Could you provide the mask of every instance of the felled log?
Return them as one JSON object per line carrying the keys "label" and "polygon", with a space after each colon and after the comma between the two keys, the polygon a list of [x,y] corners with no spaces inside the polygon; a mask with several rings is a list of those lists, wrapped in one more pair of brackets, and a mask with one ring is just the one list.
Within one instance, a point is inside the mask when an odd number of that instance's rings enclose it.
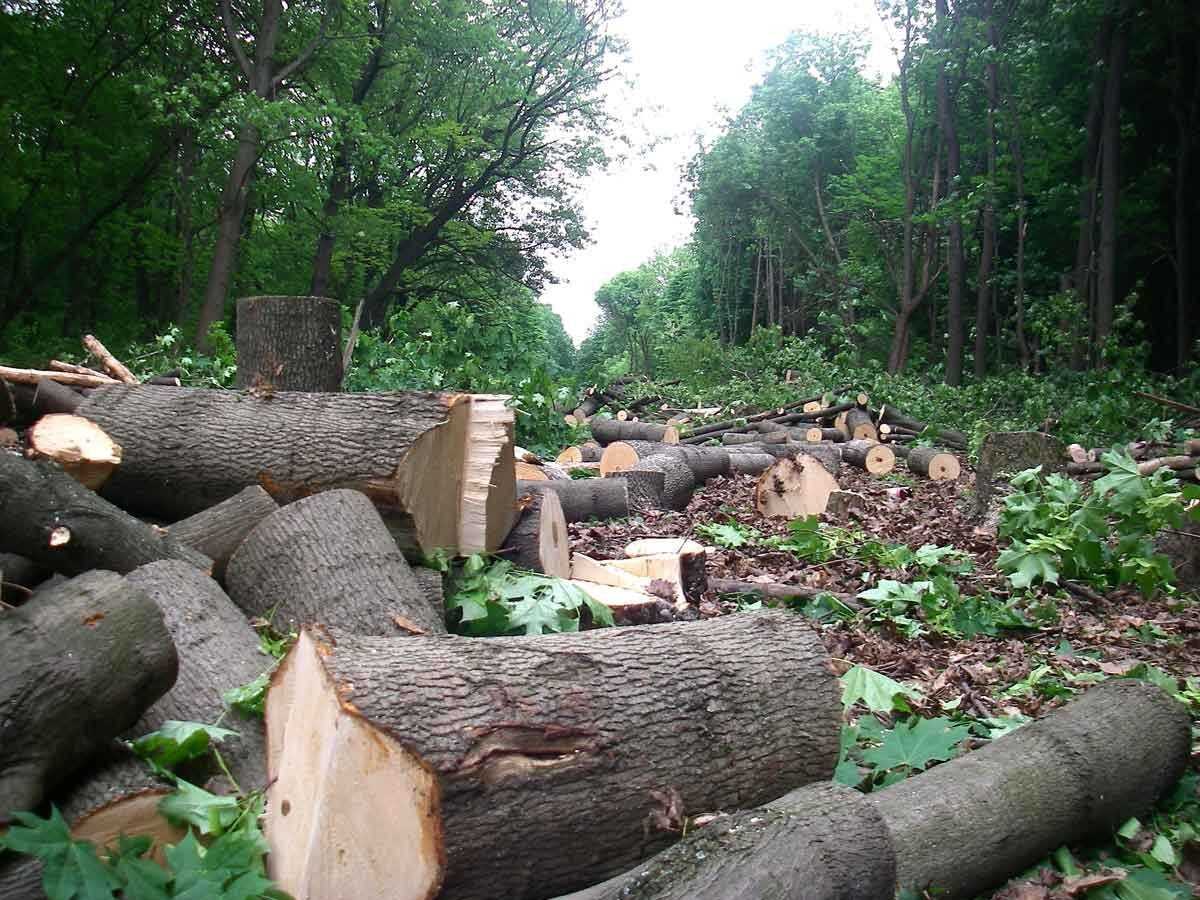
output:
{"label": "felled log", "polygon": [[261,484],[281,503],[331,488],[357,488],[370,495],[400,539],[430,552],[437,547],[466,554],[496,549],[512,527],[515,492],[512,451],[513,413],[499,396],[407,392],[368,394],[230,391],[119,385],[93,391],[79,412],[99,425],[124,448],[123,464],[106,486],[104,494],[130,510],[170,520],[184,518],[219,503],[251,485]]}
{"label": "felled log", "polygon": [[[882,410],[882,420],[892,426],[905,429],[913,434],[919,434],[927,428],[927,424],[905,415],[889,405]],[[966,450],[967,445],[967,436],[961,431],[943,428],[938,430],[938,442],[956,449]]]}
{"label": "felled log", "polygon": [[763,516],[794,518],[818,515],[824,512],[830,494],[839,488],[837,481],[816,458],[802,453],[794,459],[781,459],[759,476],[755,491],[755,502],[758,512]]}
{"label": "felled log", "polygon": [[650,603],[655,599],[661,599],[681,609],[686,608],[688,601],[684,593],[678,570],[659,572],[669,577],[657,579],[660,583],[652,584],[654,577],[624,568],[620,563],[628,563],[634,560],[598,560],[581,553],[571,553],[570,558],[570,577],[573,582],[584,582],[620,588],[644,595]]}
{"label": "felled log", "polygon": [[74,480],[53,462],[28,460],[6,452],[0,452],[0,498],[3,504],[0,519],[0,546],[48,568],[71,576],[96,568],[126,573],[146,563],[168,558],[181,559],[209,572],[212,561],[168,535],[136,519]]}
{"label": "felled log", "polygon": [[240,388],[256,388],[260,390],[328,392],[341,391],[342,379],[341,306],[336,300],[309,296],[257,296],[240,298],[237,302],[236,348],[238,365],[236,385]]}
{"label": "felled log", "polygon": [[623,518],[629,515],[629,502],[627,482],[620,478],[586,478],[574,480],[540,481],[519,481],[517,485],[518,495],[524,492],[539,490],[551,490],[558,496],[566,523],[597,519],[601,520]]}
{"label": "felled log", "polygon": [[867,498],[862,494],[850,491],[835,491],[830,496],[825,514],[836,519],[845,520],[854,515],[862,516],[867,510]]}
{"label": "felled log", "polygon": [[570,578],[570,552],[566,522],[558,494],[552,490],[528,490],[518,494],[517,503],[520,513],[516,524],[506,539],[500,553],[520,568],[560,578]]}
{"label": "felled log", "polygon": [[556,462],[567,467],[583,462],[600,462],[602,448],[598,443],[588,441],[576,446],[566,447],[556,458]]}
{"label": "felled log", "polygon": [[167,720],[216,723],[239,733],[219,744],[221,756],[236,784],[228,784],[224,773],[209,759],[204,760],[202,772],[194,765],[189,771],[194,784],[216,779],[221,783],[219,792],[260,790],[266,788],[266,761],[265,732],[261,718],[229,710],[222,695],[255,679],[271,668],[271,659],[260,651],[258,636],[240,610],[211,578],[179,561],[163,561],[142,566],[126,576],[126,580],[157,603],[179,657],[178,677],[169,692],[151,706],[125,735],[132,740],[159,729]]}
{"label": "felled log", "polygon": [[816,460],[832,475],[836,477],[840,472],[843,459],[843,445],[832,443],[811,444],[807,443],[789,446],[787,456],[792,457],[803,455]]}
{"label": "felled log", "polygon": [[221,503],[169,526],[166,533],[176,540],[202,553],[213,561],[213,577],[223,582],[228,561],[247,534],[263,520],[278,509],[278,505],[263,488],[256,485],[244,489]]}
{"label": "felled log", "polygon": [[[1137,464],[1137,472],[1142,475],[1148,475],[1159,469],[1164,468],[1177,471],[1195,469],[1199,463],[1196,456],[1176,456],[1160,457],[1144,461]],[[1074,475],[1099,474],[1107,471],[1107,467],[1101,462],[1086,462],[1084,463],[1068,463],[1066,467],[1068,473]]]}
{"label": "felled log", "polygon": [[517,481],[545,481],[550,480],[549,474],[540,466],[536,465],[517,459],[514,463],[514,472]]}
{"label": "felled log", "polygon": [[587,595],[591,600],[608,608],[616,626],[638,626],[667,623],[675,621],[674,605],[669,597],[662,597],[648,592],[639,586],[629,587],[572,578],[570,584]]}
{"label": "felled log", "polygon": [[929,447],[897,447],[893,452],[905,458],[909,470],[934,480],[956,480],[961,473],[961,465],[954,455]]}
{"label": "felled log", "polygon": [[614,380],[605,388],[593,385],[587,389],[573,413],[578,425],[585,423],[606,404],[620,400],[624,394],[624,385],[636,380],[635,376],[623,376]]}
{"label": "felled log", "polygon": [[757,452],[730,454],[730,473],[735,474],[758,475],[771,466],[776,462],[776,457],[767,453]]}
{"label": "felled log", "polygon": [[93,570],[39,594],[21,607],[0,613],[0,646],[5,647],[5,662],[0,671],[0,825],[11,812],[35,809],[42,801],[88,762],[107,742],[135,723],[145,710],[170,689],[176,678],[179,657],[155,601],[116,573]]}
{"label": "felled log", "polygon": [[863,409],[856,407],[847,411],[845,421],[850,440],[865,440],[878,441],[878,434],[870,413]]}
{"label": "felled log", "polygon": [[16,605],[27,600],[35,588],[49,576],[49,570],[22,556],[12,553],[0,552],[0,600],[11,605]]}
{"label": "felled log", "polygon": [[823,428],[816,426],[806,429],[804,437],[807,442],[812,443],[820,443],[824,441],[833,442],[842,442],[846,441],[846,436],[840,429],[834,428]]}
{"label": "felled log", "polygon": [[884,475],[889,473],[895,468],[895,454],[892,449],[874,440],[864,440],[850,441],[841,446],[841,459],[848,464],[864,470],[875,475]]}
{"label": "felled log", "polygon": [[593,436],[600,445],[607,445],[615,441],[632,440],[652,441],[673,444],[679,442],[679,432],[672,426],[658,425],[650,423],[623,421],[612,419],[596,419],[591,421],[590,425]]}
{"label": "felled log", "polygon": [[630,513],[637,513],[661,509],[666,478],[662,471],[630,469],[608,477],[618,479],[626,484]]}
{"label": "felled log", "polygon": [[[734,897],[761,900],[879,900],[895,896],[896,861],[881,816],[864,794],[837,784],[807,785],[763,806],[722,816],[630,871],[558,900],[623,900],[634,897],[644,900],[727,900]],[[831,835],[848,837],[830,840]]]}
{"label": "felled log", "polygon": [[661,581],[678,587],[678,598],[696,605],[708,588],[706,569],[706,552],[701,547],[699,550],[650,554],[605,561],[605,565],[622,570],[637,577],[655,581]]}
{"label": "felled log", "polygon": [[80,416],[65,414],[44,415],[27,431],[26,440],[30,457],[50,460],[59,464],[67,474],[88,488],[98,490],[108,479],[121,461],[122,449],[99,426]]}
{"label": "felled log", "polygon": [[74,414],[83,400],[82,394],[69,387],[46,378],[38,379],[34,389],[32,404],[33,410],[37,416],[45,416],[51,414]]}
{"label": "felled log", "polygon": [[729,453],[723,448],[701,448],[644,441],[631,440],[614,442],[605,447],[600,462],[600,471],[602,475],[616,474],[637,467],[640,461],[655,456],[670,456],[683,462],[692,472],[696,481],[704,481],[716,476],[726,474],[729,470]]}
{"label": "felled log", "polygon": [[355,490],[331,490],[288,504],[263,520],[244,539],[228,561],[226,581],[230,597],[249,616],[269,619],[277,630],[286,633],[312,621],[364,634],[381,635],[444,633],[444,624],[422,593],[405,560],[367,496]]}
{"label": "felled log", "polygon": [[[655,825],[654,809],[675,794],[682,810],[734,808],[762,803],[802,784],[830,779],[838,754],[841,711],[838,686],[818,637],[800,616],[765,612],[697,622],[492,641],[447,637],[409,639],[399,654],[393,641],[306,629],[274,677],[267,703],[268,742],[272,749],[266,832],[271,843],[270,875],[298,899],[337,896],[408,898],[432,896],[440,883],[446,900],[545,898],[615,874],[676,839]],[[787,684],[788,690],[762,691],[763,684]]]}
{"label": "felled log", "polygon": [[719,594],[740,594],[757,595],[765,599],[779,600],[802,599],[811,599],[824,595],[832,596],[850,608],[857,610],[862,608],[862,604],[849,594],[834,592],[815,587],[800,585],[777,583],[762,583],[723,578],[711,578],[707,579],[709,588]]}
{"label": "felled log", "polygon": [[101,364],[110,377],[127,384],[137,384],[138,380],[128,368],[122,363],[93,335],[88,334],[83,337],[82,342],[84,346]]}
{"label": "felled log", "polygon": [[661,500],[661,508],[669,510],[680,511],[686,508],[692,497],[697,481],[691,468],[679,457],[664,453],[642,458],[631,472],[646,471],[659,472],[663,473],[663,486]]}
{"label": "felled log", "polygon": [[1158,688],[1140,681],[1117,679],[1098,685],[1038,722],[1019,729],[982,748],[869,796],[888,825],[898,864],[898,886],[953,900],[969,900],[1019,873],[1059,847],[1102,836],[1106,838],[1128,818],[1143,814],[1170,790],[1186,768],[1190,746],[1190,719],[1185,709]]}

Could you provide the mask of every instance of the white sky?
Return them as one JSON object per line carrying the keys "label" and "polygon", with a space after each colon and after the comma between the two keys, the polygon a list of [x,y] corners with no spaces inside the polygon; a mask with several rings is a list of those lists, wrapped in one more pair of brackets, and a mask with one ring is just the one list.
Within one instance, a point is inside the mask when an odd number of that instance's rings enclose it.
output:
{"label": "white sky", "polygon": [[629,62],[623,71],[629,84],[616,80],[609,85],[610,104],[635,140],[656,137],[661,141],[647,156],[635,156],[584,182],[583,205],[594,243],[552,267],[562,283],[548,287],[541,298],[556,310],[576,344],[586,336],[598,313],[592,297],[601,285],[619,272],[636,267],[660,249],[668,250],[685,242],[693,226],[681,193],[681,170],[696,149],[697,133],[709,138],[718,132],[723,112],[739,109],[762,74],[763,54],[797,30],[827,32],[866,29],[876,49],[870,61],[876,71],[889,67],[888,37],[875,12],[874,0],[625,0],[626,12],[616,27],[628,44]]}

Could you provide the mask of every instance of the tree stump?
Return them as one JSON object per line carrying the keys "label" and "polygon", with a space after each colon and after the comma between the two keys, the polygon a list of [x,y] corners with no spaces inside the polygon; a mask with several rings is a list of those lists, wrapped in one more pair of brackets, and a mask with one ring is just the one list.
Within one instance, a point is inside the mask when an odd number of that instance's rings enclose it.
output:
{"label": "tree stump", "polygon": [[973,513],[979,519],[986,517],[994,493],[998,485],[1005,484],[1014,475],[1023,470],[1041,465],[1045,473],[1065,471],[1066,449],[1060,440],[1050,435],[1039,432],[996,432],[986,435],[980,448],[976,477]]}
{"label": "tree stump", "polygon": [[270,391],[339,392],[342,384],[341,308],[337,300],[306,296],[257,296],[240,298],[237,303],[236,345],[238,361],[236,387]]}

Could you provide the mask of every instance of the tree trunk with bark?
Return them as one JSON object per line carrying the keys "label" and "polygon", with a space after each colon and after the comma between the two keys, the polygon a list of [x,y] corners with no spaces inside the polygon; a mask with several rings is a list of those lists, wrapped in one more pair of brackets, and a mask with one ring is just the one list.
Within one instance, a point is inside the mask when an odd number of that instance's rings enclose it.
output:
{"label": "tree trunk with bark", "polygon": [[277,630],[286,633],[314,621],[360,634],[391,636],[407,633],[430,634],[445,632],[444,622],[421,590],[403,556],[368,497],[355,490],[330,490],[286,505],[260,523],[245,538],[229,560],[226,577],[231,598],[249,616],[270,619]]}
{"label": "tree trunk with bark", "polygon": [[[521,514],[506,540],[500,554],[513,562],[517,567],[559,578],[571,578],[569,540],[565,518],[558,494],[553,491],[532,490],[518,493],[517,504]],[[538,482],[548,485],[552,482]]]}
{"label": "tree trunk with bark", "polygon": [[45,591],[18,609],[0,611],[0,645],[6,648],[6,664],[0,668],[0,826],[12,812],[34,810],[112,739],[135,723],[175,682],[178,666],[176,648],[153,599],[114,572],[93,571]]}
{"label": "tree trunk with bark", "polygon": [[996,243],[995,193],[997,189],[996,113],[999,108],[999,80],[996,56],[1001,50],[999,31],[996,20],[995,0],[986,0],[985,11],[987,36],[990,56],[985,66],[986,93],[988,106],[986,116],[986,160],[988,180],[982,213],[982,235],[977,277],[975,338],[974,345],[974,374],[976,379],[983,379],[987,372],[987,340],[988,336],[992,269]]}
{"label": "tree trunk with bark", "polygon": [[321,297],[258,296],[239,299],[237,305],[237,387],[264,391],[338,392],[342,388],[341,308],[337,301]]}
{"label": "tree trunk with bark", "polygon": [[629,499],[627,484],[621,478],[584,478],[573,480],[538,481],[519,481],[517,485],[518,495],[530,491],[552,491],[558,496],[566,523],[595,519],[602,520],[624,518],[629,515]]}
{"label": "tree trunk with bark", "polygon": [[249,532],[280,507],[263,488],[256,485],[244,489],[223,502],[170,526],[168,530],[169,536],[209,557],[213,562],[213,578],[223,583],[228,560]]}
{"label": "tree trunk with bark", "polygon": [[[965,288],[965,264],[961,215],[952,214],[947,225],[947,269],[948,287],[947,324],[948,338],[945,381],[949,386],[961,385],[964,341],[963,324],[963,299]],[[951,85],[948,63],[942,63],[937,80],[938,118],[946,154],[947,197],[956,198],[959,193],[960,163],[960,149],[957,131],[956,84]],[[936,0],[936,18],[945,35],[943,50],[948,52],[952,48],[951,33],[957,29],[950,14],[948,0]]]}
{"label": "tree trunk with bark", "polygon": [[[394,641],[307,629],[274,677],[266,709],[273,779],[267,814],[271,875],[294,896],[430,897],[440,883],[446,900],[547,898],[615,874],[677,839],[678,812],[755,806],[802,784],[828,780],[836,762],[841,711],[838,688],[817,635],[799,616],[767,612],[706,621],[489,641],[447,637],[409,639],[397,654]],[[763,692],[762,684],[788,684],[788,690]]]}
{"label": "tree trunk with bark", "polygon": [[281,503],[330,488],[352,487],[370,495],[400,539],[427,551],[442,547],[466,554],[497,549],[514,521],[515,479],[512,450],[513,413],[500,398],[478,395],[401,392],[382,394],[322,394],[283,392],[267,395],[244,391],[118,386],[94,391],[79,410],[122,444],[123,464],[106,486],[105,494],[130,509],[171,520],[193,515],[259,483]]}
{"label": "tree trunk with bark", "polygon": [[593,436],[599,444],[606,445],[618,441],[635,440],[652,441],[671,444],[679,443],[680,438],[678,430],[673,426],[658,425],[650,423],[632,422],[613,419],[595,419],[589,422]]}
{"label": "tree trunk with bark", "polygon": [[1120,153],[1121,89],[1128,52],[1129,30],[1132,26],[1131,17],[1125,14],[1127,6],[1122,11],[1112,37],[1105,83],[1103,123],[1101,137],[1101,209],[1095,313],[1095,345],[1098,358],[1112,330],[1116,305],[1116,267],[1118,228],[1118,208],[1120,188]]}

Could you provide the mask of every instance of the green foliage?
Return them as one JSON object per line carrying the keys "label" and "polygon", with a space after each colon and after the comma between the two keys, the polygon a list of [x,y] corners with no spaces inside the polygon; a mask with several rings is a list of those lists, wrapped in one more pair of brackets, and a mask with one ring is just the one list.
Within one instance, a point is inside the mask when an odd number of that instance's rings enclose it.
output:
{"label": "green foliage", "polygon": [[245,715],[262,717],[265,713],[265,705],[266,693],[270,683],[271,672],[267,670],[249,682],[226,691],[222,696],[223,701],[232,709]]}
{"label": "green foliage", "polygon": [[939,573],[929,580],[906,583],[885,579],[872,588],[857,595],[871,604],[867,619],[878,624],[888,624],[907,639],[919,637],[928,631],[938,635],[957,638],[972,638],[981,634],[995,636],[1005,631],[1031,627],[1029,623],[1013,603],[1005,603],[986,595],[962,597],[952,577]]}
{"label": "green foliage", "polygon": [[613,624],[612,612],[567,581],[517,570],[506,559],[490,563],[479,554],[467,558],[452,580],[447,593],[446,608],[453,627],[460,633],[473,636],[516,634],[541,634],[551,632],[575,632],[585,625],[604,626]]}
{"label": "green foliage", "polygon": [[212,746],[231,736],[238,736],[236,731],[200,723],[168,720],[156,730],[133,741],[131,745],[134,752],[148,762],[156,772],[170,772],[180,763],[206,755]]}
{"label": "green foliage", "polygon": [[1005,499],[998,533],[1012,541],[997,562],[1015,588],[1023,589],[1038,584],[1059,584],[1060,576],[1105,587],[1134,583],[1147,597],[1159,589],[1169,589],[1175,578],[1168,559],[1154,551],[1153,538],[1163,527],[1178,526],[1184,515],[1183,494],[1172,474],[1162,468],[1147,476],[1139,475],[1136,462],[1125,453],[1109,452],[1102,459],[1109,472],[1086,491],[1079,482],[1056,474],[1043,476],[1039,467],[1020,473],[1011,481],[1016,491]]}
{"label": "green foliage", "polygon": [[749,544],[758,542],[761,538],[761,534],[754,529],[742,525],[733,521],[725,523],[703,523],[698,525],[693,529],[696,535],[711,541],[719,546],[729,549],[736,549]]}

